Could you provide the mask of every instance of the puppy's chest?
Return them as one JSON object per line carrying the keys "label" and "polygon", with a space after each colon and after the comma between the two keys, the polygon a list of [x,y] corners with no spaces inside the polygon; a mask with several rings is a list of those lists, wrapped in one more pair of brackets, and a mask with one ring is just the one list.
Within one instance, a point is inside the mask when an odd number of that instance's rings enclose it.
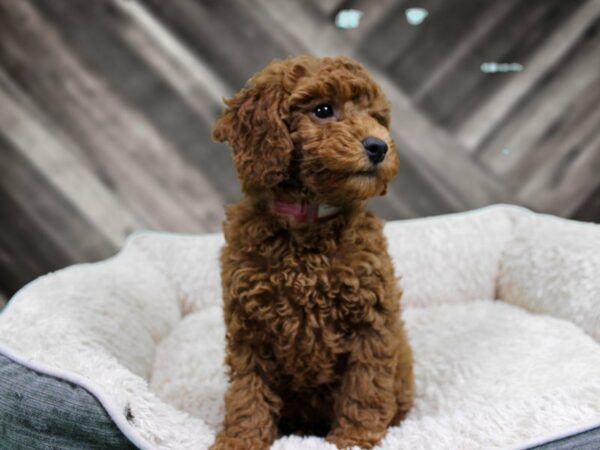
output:
{"label": "puppy's chest", "polygon": [[364,254],[344,259],[318,254],[288,254],[285,258],[275,261],[260,259],[252,259],[239,267],[252,294],[240,297],[238,306],[240,316],[262,356],[276,364],[277,369],[298,380],[311,380],[311,383],[322,384],[335,380],[336,374],[343,371],[346,355],[352,343],[356,329],[368,316],[368,310],[378,301],[382,301],[385,281],[370,261],[370,257]]}
{"label": "puppy's chest", "polygon": [[270,313],[262,319],[262,328],[264,332],[261,343],[269,357],[277,363],[279,370],[294,378],[317,384],[331,382],[344,363],[344,354],[348,351],[351,335],[352,322],[344,307],[347,301],[348,293],[343,281],[325,258],[299,258],[272,268],[271,277],[273,294]]}
{"label": "puppy's chest", "polygon": [[373,288],[376,284],[383,285],[383,278],[370,279],[350,261],[337,259],[326,255],[291,255],[281,261],[263,261],[260,275],[261,283],[266,295],[260,295],[258,314],[253,316],[257,319],[284,327],[288,324],[294,324],[294,328],[300,332],[334,330],[344,331],[361,316],[369,302],[363,297],[367,294],[366,289]]}

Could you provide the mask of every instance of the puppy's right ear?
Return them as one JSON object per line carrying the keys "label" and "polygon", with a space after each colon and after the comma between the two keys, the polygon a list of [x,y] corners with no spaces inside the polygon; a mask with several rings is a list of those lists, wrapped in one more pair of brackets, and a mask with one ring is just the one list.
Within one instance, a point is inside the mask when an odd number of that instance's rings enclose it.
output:
{"label": "puppy's right ear", "polygon": [[281,72],[265,70],[250,80],[246,86],[232,98],[225,101],[226,109],[217,121],[213,129],[213,139],[218,142],[228,142],[232,149],[234,164],[245,191],[251,191],[259,188],[272,188],[287,178],[293,146],[285,120],[287,113],[287,101],[288,95],[282,87]]}

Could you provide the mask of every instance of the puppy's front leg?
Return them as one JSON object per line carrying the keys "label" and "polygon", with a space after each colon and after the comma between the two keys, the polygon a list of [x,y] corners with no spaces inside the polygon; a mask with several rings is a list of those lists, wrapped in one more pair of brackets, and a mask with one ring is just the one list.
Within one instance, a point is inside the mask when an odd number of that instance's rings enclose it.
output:
{"label": "puppy's front leg", "polygon": [[346,449],[355,446],[368,449],[374,446],[385,434],[390,423],[396,412],[396,401],[394,391],[394,375],[396,355],[397,351],[386,336],[374,332],[358,337],[348,360],[348,367],[336,396],[335,411],[335,420],[331,431],[326,439],[341,449]]}
{"label": "puppy's front leg", "polygon": [[211,450],[261,450],[268,449],[277,436],[277,429],[275,418],[278,414],[281,407],[281,400],[266,384],[258,373],[252,371],[242,374],[234,374],[225,397],[225,414],[223,430],[218,434]]}

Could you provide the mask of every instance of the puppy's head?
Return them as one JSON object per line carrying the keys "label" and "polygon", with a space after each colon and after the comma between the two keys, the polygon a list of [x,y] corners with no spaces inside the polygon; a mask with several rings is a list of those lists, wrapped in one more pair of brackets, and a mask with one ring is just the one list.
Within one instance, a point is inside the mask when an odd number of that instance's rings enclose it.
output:
{"label": "puppy's head", "polygon": [[389,103],[379,87],[359,64],[346,57],[328,57],[319,59],[306,55],[285,60],[275,60],[252,78],[240,92],[226,102],[226,109],[215,125],[213,136],[216,141],[229,143],[233,150],[234,163],[245,193],[282,193],[292,190],[300,192],[314,201],[339,205],[385,193],[386,187],[398,170],[398,157],[389,130]]}

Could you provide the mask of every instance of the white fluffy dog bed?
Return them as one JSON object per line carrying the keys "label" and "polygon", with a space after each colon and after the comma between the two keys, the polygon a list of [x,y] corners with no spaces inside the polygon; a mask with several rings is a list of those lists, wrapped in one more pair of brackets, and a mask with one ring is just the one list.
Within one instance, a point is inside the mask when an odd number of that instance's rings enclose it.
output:
{"label": "white fluffy dog bed", "polygon": [[[390,428],[381,449],[441,449],[521,448],[600,425],[600,226],[539,215],[517,207],[498,206],[463,214],[388,223],[386,229],[391,253],[404,291],[404,314],[415,357],[416,403],[408,418],[399,426]],[[202,449],[210,446],[223,415],[223,396],[226,386],[222,363],[224,342],[218,264],[222,235],[191,236],[141,232],[133,236],[118,255],[102,263],[73,266],[34,281],[19,292],[0,316],[0,354],[16,364],[93,393],[125,438],[143,449]],[[323,439],[290,436],[276,441],[274,449],[333,449]]]}

